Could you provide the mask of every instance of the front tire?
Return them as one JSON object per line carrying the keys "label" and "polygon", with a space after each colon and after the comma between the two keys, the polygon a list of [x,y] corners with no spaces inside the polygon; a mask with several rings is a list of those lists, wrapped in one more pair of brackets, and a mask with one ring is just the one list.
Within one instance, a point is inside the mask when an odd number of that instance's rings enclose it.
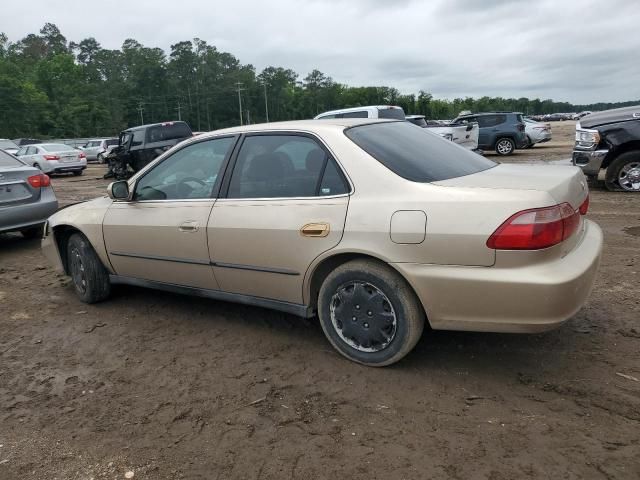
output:
{"label": "front tire", "polygon": [[498,155],[505,156],[511,155],[515,150],[516,146],[514,141],[509,138],[501,138],[496,141],[495,150]]}
{"label": "front tire", "polygon": [[354,260],[340,266],[328,275],[321,286],[318,299],[318,314],[322,328],[328,340],[339,353],[354,362],[377,367],[390,365],[400,360],[412,350],[420,338],[424,329],[425,315],[421,304],[413,290],[399,274],[390,268],[377,262],[368,260]]}
{"label": "front tire", "polygon": [[612,191],[619,190],[636,193],[640,193],[640,150],[635,150],[624,153],[617,157],[608,167],[606,172],[605,181],[606,188]]}
{"label": "front tire", "polygon": [[101,262],[96,253],[86,238],[78,232],[71,235],[67,244],[67,254],[68,270],[73,282],[76,293],[83,302],[91,304],[104,300],[109,296],[111,287],[108,273]]}

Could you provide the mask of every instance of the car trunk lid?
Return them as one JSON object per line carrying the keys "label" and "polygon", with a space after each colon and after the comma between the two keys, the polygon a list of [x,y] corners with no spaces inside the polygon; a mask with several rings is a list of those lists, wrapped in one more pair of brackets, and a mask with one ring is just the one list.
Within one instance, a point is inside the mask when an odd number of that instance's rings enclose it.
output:
{"label": "car trunk lid", "polygon": [[[578,209],[588,195],[587,183],[583,173],[579,168],[571,166],[543,165],[529,165],[501,164],[496,167],[473,174],[444,181],[434,182],[435,185],[474,188],[506,189],[513,190],[535,190],[549,193],[558,204],[568,202],[574,209]],[[531,207],[543,207],[547,205],[539,205]]]}
{"label": "car trunk lid", "polygon": [[30,167],[10,169],[0,169],[0,207],[4,207],[21,204],[37,202],[40,197],[40,188],[34,188],[29,183],[28,178],[41,173],[37,170]]}

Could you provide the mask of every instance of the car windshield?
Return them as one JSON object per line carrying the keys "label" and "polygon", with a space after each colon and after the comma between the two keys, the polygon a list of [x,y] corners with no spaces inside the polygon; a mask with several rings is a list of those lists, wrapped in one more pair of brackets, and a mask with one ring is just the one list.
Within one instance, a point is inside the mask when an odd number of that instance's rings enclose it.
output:
{"label": "car windshield", "polygon": [[13,142],[9,140],[0,140],[0,149],[18,148],[18,146]]}
{"label": "car windshield", "polygon": [[24,166],[24,163],[19,160],[11,155],[6,153],[7,152],[0,151],[0,168],[5,167],[15,167]]}
{"label": "car windshield", "polygon": [[40,146],[47,152],[57,152],[68,151],[73,150],[73,147],[63,144],[45,144]]}
{"label": "car windshield", "polygon": [[407,122],[383,122],[385,123],[366,124],[346,129],[345,134],[357,145],[396,174],[408,180],[419,182],[431,182],[445,180],[472,174],[494,167],[497,163],[487,159],[433,133]]}

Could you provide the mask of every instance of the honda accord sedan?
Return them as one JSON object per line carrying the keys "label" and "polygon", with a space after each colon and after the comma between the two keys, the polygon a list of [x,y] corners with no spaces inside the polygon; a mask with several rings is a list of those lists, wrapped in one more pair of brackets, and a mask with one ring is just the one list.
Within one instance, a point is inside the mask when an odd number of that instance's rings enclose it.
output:
{"label": "honda accord sedan", "polygon": [[590,200],[584,175],[574,166],[500,165],[407,122],[391,120],[330,119],[252,125],[216,131],[187,140],[167,151],[129,180],[111,183],[108,196],[69,207],[49,217],[43,241],[44,253],[56,267],[70,275],[80,300],[90,303],[107,299],[112,284],[129,284],[276,309],[304,317],[317,316],[330,343],[346,358],[371,366],[391,365],[409,353],[421,336],[426,322],[433,329],[503,332],[538,332],[554,328],[577,313],[588,297],[597,272],[603,239],[599,226],[585,218]]}

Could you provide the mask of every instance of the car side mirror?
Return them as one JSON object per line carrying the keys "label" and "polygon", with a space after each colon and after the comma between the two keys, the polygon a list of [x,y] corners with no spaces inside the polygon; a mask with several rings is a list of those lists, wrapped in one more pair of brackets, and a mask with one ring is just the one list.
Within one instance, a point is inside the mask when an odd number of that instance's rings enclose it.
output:
{"label": "car side mirror", "polygon": [[129,200],[129,186],[127,181],[117,181],[109,184],[107,188],[107,192],[110,198],[114,200]]}

